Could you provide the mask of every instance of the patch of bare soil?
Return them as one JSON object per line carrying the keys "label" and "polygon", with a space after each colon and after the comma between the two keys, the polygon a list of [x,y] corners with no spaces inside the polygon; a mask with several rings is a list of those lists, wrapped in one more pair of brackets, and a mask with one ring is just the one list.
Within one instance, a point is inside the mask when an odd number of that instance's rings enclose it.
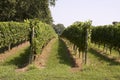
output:
{"label": "patch of bare soil", "polygon": [[119,64],[120,64],[120,57],[113,57],[113,56],[109,54],[110,55],[106,54],[107,53],[96,48],[91,48],[91,49],[96,51],[98,53],[106,58],[115,62]]}
{"label": "patch of bare soil", "polygon": [[81,59],[79,58],[74,58],[75,62],[75,66],[71,68],[71,71],[74,72],[78,72],[82,70],[82,66]]}
{"label": "patch of bare soil", "polygon": [[73,53],[72,49],[68,48],[70,51],[71,56],[72,55],[74,62],[74,64],[72,68],[71,69],[72,72],[78,72],[82,70],[82,62],[81,58],[80,58],[77,56],[73,56],[72,51]]}
{"label": "patch of bare soil", "polygon": [[71,69],[72,72],[78,72],[82,70],[82,62],[81,57],[80,59],[76,53],[76,55],[72,55],[74,54],[74,50],[66,43],[66,40],[62,39],[65,43],[68,49],[70,56],[71,54],[74,62],[73,63],[73,67]]}
{"label": "patch of bare soil", "polygon": [[16,69],[15,72],[24,72],[28,70],[28,69],[27,65],[26,67]]}
{"label": "patch of bare soil", "polygon": [[11,56],[15,54],[22,49],[26,48],[25,47],[30,45],[29,42],[27,42],[20,44],[20,45],[13,48],[9,51],[5,51],[4,53],[0,53],[0,62],[4,62],[5,60],[6,59]]}
{"label": "patch of bare soil", "polygon": [[[49,42],[48,43],[43,49],[41,54],[37,55],[35,61],[34,62],[34,66],[38,68],[38,69],[45,68],[48,57],[51,50],[51,48],[56,39],[55,38],[53,39]],[[28,71],[28,66],[24,66],[26,67],[16,69],[15,71],[18,72],[23,72]]]}
{"label": "patch of bare soil", "polygon": [[43,49],[41,54],[36,57],[35,62],[34,63],[36,67],[37,65],[37,68],[45,68],[47,60],[48,60],[49,54],[51,51],[51,49],[56,39],[57,38],[55,38],[51,40]]}

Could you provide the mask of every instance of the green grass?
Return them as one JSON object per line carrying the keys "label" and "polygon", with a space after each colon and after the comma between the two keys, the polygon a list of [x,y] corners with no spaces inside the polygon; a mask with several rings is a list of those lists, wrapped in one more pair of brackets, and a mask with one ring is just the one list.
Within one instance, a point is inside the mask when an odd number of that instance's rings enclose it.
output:
{"label": "green grass", "polygon": [[[21,59],[25,56],[21,56],[21,58],[16,59],[14,58],[18,57],[20,57],[20,55],[16,55],[16,57],[15,56],[7,61],[6,65],[0,65],[0,80],[120,80],[120,65],[115,64],[115,63],[108,60],[101,56],[97,55],[98,53],[95,51],[90,49],[88,55],[88,65],[84,65],[82,71],[75,72],[71,72],[71,68],[73,65],[73,61],[71,57],[67,54],[65,54],[69,52],[68,51],[65,45],[61,40],[57,39],[53,45],[52,48],[47,64],[47,66],[43,69],[41,69],[33,68],[28,71],[24,72],[15,72],[15,68],[20,66],[16,65],[17,64],[25,64],[20,62],[20,59]],[[24,50],[19,52],[19,54],[26,54],[29,49],[27,48]],[[11,63],[13,65],[10,65]],[[16,62],[13,61],[15,60]],[[8,64],[9,62],[10,64]]]}
{"label": "green grass", "polygon": [[13,78],[17,76],[15,75],[19,75],[15,72],[15,69],[20,68],[24,66],[26,66],[24,65],[28,63],[29,49],[29,47],[27,46],[26,48],[19,51],[15,54],[9,57],[3,62],[0,64],[0,80],[9,80],[9,78],[10,78],[14,77]]}
{"label": "green grass", "polygon": [[105,48],[107,49],[107,53],[105,49],[105,51],[103,50],[104,46],[102,45],[100,45],[99,49],[97,44],[93,44],[92,42],[91,47],[93,47],[95,49],[102,51],[107,55],[112,57],[115,58],[120,58],[120,55],[118,51],[114,49],[112,49],[111,55],[109,49],[110,48]]}
{"label": "green grass", "polygon": [[19,68],[21,68],[25,66],[26,65],[27,65],[29,57],[29,53],[30,47],[26,47],[25,49],[20,51],[16,54],[11,56],[5,60],[2,64],[5,65],[13,65]]}

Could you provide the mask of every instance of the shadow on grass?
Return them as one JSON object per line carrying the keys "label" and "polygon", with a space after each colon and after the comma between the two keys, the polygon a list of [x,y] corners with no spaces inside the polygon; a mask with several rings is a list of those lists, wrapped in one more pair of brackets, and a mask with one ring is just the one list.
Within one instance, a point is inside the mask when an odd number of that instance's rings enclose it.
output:
{"label": "shadow on grass", "polygon": [[19,68],[22,68],[28,65],[29,58],[30,48],[30,47],[26,48],[21,54],[20,52],[20,55],[14,58],[7,62],[6,63],[10,65],[13,64],[11,65],[15,65]]}
{"label": "shadow on grass", "polygon": [[63,40],[59,39],[58,38],[59,42],[58,40],[59,44],[58,49],[58,53],[59,57],[58,57],[60,61],[59,62],[59,63],[69,65],[67,66],[75,67],[76,63],[75,65],[75,61],[70,53],[70,52],[67,47]]}
{"label": "shadow on grass", "polygon": [[7,48],[9,47],[3,47],[1,48],[0,49],[0,54],[2,54],[9,49]]}
{"label": "shadow on grass", "polygon": [[[20,46],[18,45],[23,44],[27,41],[22,41],[20,42],[15,44],[11,44],[10,50],[15,47]],[[8,47],[9,46],[3,46],[5,47],[1,47],[0,50],[0,54],[3,54],[4,52],[9,50]]]}
{"label": "shadow on grass", "polygon": [[106,56],[102,54],[96,50],[92,48],[91,49],[90,47],[89,52],[95,56],[96,56],[96,58],[100,60],[104,60],[106,62],[110,64],[108,65],[120,65],[120,63],[116,61],[114,60],[116,59],[111,59]]}

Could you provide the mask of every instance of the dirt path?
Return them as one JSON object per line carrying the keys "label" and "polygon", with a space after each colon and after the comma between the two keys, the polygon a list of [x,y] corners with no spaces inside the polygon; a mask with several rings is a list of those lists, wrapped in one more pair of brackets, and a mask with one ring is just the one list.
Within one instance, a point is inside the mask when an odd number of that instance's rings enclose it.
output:
{"label": "dirt path", "polygon": [[68,49],[69,54],[73,56],[72,57],[74,61],[74,65],[71,69],[72,72],[77,72],[82,70],[82,64],[81,57],[80,59],[78,55],[72,55],[74,54],[74,50],[71,48],[70,43],[69,45],[65,39],[62,39],[67,47]]}
{"label": "dirt path", "polygon": [[18,46],[13,48],[9,51],[7,51],[3,53],[0,54],[0,62],[4,62],[6,58],[10,57],[12,55],[16,54],[16,52],[20,51],[20,50],[25,48],[25,47],[30,45],[29,42],[26,42]]}
{"label": "dirt path", "polygon": [[[53,49],[52,50],[53,46],[56,46],[54,50],[54,53],[55,55],[51,57],[55,57],[55,59],[56,59],[60,62],[56,63],[54,63],[54,61],[51,63],[57,64],[61,64],[61,63],[71,66],[71,69],[73,72],[80,71],[81,66],[74,66],[79,64],[77,63],[81,62],[77,59],[73,58],[72,54],[70,52],[66,46],[66,44],[64,43],[65,42],[59,39],[53,38],[55,39],[53,39],[43,48],[42,53],[37,56],[34,62],[34,65],[39,69],[45,68],[47,64],[48,60],[49,62],[48,58],[50,55],[54,55],[49,53],[51,53]],[[26,67],[18,69],[16,69],[16,72],[24,72],[28,70],[28,66],[26,66]],[[60,56],[56,58],[56,55]],[[57,42],[55,41],[57,40]],[[55,43],[56,42],[56,45]]]}
{"label": "dirt path", "polygon": [[97,53],[96,57],[97,55],[103,59],[109,61],[107,62],[111,62],[115,64],[120,64],[120,58],[118,57],[119,58],[114,57],[111,55],[106,54],[105,52],[96,48],[92,47],[90,50],[93,52],[91,53]]}
{"label": "dirt path", "polygon": [[55,38],[51,40],[43,49],[42,53],[39,55],[37,57],[35,61],[35,65],[39,68],[44,68],[46,65],[47,60],[50,52],[51,52],[52,45],[54,45],[54,43],[56,40],[56,38]]}
{"label": "dirt path", "polygon": [[[51,50],[52,46],[56,40],[56,38],[53,39],[43,48],[42,53],[37,56],[34,62],[35,67],[37,67],[39,69],[44,68],[46,65],[47,59]],[[28,70],[28,66],[24,66],[26,67],[16,69],[15,71],[18,72],[24,72]]]}

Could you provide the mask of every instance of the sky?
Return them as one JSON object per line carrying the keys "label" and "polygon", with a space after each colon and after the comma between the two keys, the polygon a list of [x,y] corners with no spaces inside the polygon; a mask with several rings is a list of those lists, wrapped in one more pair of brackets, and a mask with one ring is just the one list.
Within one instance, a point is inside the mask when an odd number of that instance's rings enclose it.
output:
{"label": "sky", "polygon": [[54,22],[54,24],[58,24],[59,23],[64,24],[65,28],[66,27],[72,24],[77,21],[83,21],[83,22],[88,20],[92,20],[92,25],[96,26],[99,25],[112,24],[113,21],[120,21],[120,0],[57,0],[56,3],[57,4],[53,7],[50,7],[51,12]]}

